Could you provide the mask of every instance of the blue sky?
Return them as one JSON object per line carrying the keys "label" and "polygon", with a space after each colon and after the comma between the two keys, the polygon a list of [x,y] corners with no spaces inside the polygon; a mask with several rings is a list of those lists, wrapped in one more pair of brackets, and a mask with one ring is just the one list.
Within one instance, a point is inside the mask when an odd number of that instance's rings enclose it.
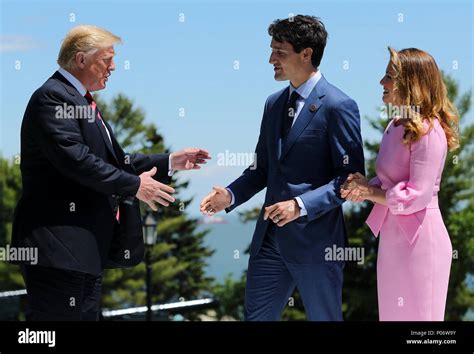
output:
{"label": "blue sky", "polygon": [[[77,24],[93,24],[107,29],[122,37],[124,44],[116,47],[116,70],[109,81],[107,89],[100,93],[106,100],[119,93],[124,93],[146,112],[147,120],[157,123],[171,149],[193,146],[208,148],[215,159],[200,171],[181,173],[182,177],[191,179],[190,187],[183,195],[197,197],[192,209],[197,212],[198,201],[216,184],[226,185],[239,175],[244,167],[217,166],[217,155],[226,151],[237,153],[252,153],[255,147],[264,103],[268,95],[284,87],[287,82],[274,82],[272,66],[268,64],[270,38],[267,33],[268,25],[275,19],[288,17],[289,13],[315,15],[322,19],[330,33],[321,69],[325,77],[356,100],[362,116],[377,114],[382,92],[379,82],[388,61],[387,44],[397,49],[416,47],[427,51],[434,56],[440,68],[459,81],[462,93],[473,86],[473,10],[472,1],[234,1],[0,1],[1,70],[0,103],[0,154],[7,158],[19,153],[21,119],[30,95],[57,69],[56,58],[61,42],[68,30]],[[366,120],[362,119],[362,136],[370,141],[379,137],[369,129]],[[248,207],[259,205],[263,200],[261,195],[248,203]],[[130,70],[125,69],[125,61],[130,61]],[[21,64],[19,71],[14,67],[18,60]],[[234,69],[235,61],[239,61],[239,69]],[[185,116],[180,116],[183,107]]]}

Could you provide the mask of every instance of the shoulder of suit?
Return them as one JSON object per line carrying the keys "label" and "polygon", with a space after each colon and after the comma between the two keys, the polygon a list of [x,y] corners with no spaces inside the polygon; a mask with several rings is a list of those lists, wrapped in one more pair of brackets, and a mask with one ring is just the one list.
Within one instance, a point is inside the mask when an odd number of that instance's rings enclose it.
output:
{"label": "shoulder of suit", "polygon": [[51,76],[48,80],[33,93],[32,98],[51,98],[53,97],[66,99],[69,97],[71,97],[66,88],[62,82],[52,77]]}
{"label": "shoulder of suit", "polygon": [[343,103],[348,102],[350,101],[356,103],[353,99],[340,89],[333,85],[329,83],[327,83],[325,96],[324,99],[324,104],[328,107],[338,106],[342,104]]}
{"label": "shoulder of suit", "polygon": [[280,98],[285,92],[288,88],[289,87],[286,87],[270,95],[267,99],[267,103],[268,105],[272,104]]}

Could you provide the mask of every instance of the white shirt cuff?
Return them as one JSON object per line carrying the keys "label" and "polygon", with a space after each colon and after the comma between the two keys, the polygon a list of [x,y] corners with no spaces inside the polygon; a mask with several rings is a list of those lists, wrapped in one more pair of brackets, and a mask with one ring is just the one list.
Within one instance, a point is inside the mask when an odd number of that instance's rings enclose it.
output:
{"label": "white shirt cuff", "polygon": [[169,157],[169,168],[168,175],[169,177],[173,176],[173,175],[175,171],[171,169],[171,160],[172,154],[170,154]]}
{"label": "white shirt cuff", "polygon": [[233,192],[228,188],[226,188],[227,192],[228,190],[231,195],[231,202],[229,206],[232,206],[235,202],[235,200]]}
{"label": "white shirt cuff", "polygon": [[295,199],[301,210],[300,211],[300,218],[301,216],[305,216],[307,215],[307,211],[303,202],[300,197],[295,197]]}

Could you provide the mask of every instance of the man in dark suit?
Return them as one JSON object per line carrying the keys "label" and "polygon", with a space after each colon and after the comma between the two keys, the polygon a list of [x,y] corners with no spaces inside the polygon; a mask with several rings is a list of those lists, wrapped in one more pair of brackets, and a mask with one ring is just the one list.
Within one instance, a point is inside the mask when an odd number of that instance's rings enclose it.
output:
{"label": "man in dark suit", "polygon": [[261,190],[267,188],[264,205],[258,219],[251,246],[245,298],[245,320],[278,320],[296,285],[300,292],[308,318],[312,320],[342,320],[342,304],[343,261],[326,260],[327,250],[335,247],[344,247],[347,240],[339,190],[349,173],[364,171],[364,161],[358,108],[355,102],[341,91],[327,82],[318,69],[326,43],[327,34],[323,23],[315,17],[298,15],[292,18],[275,21],[269,28],[272,52],[269,61],[274,67],[276,81],[289,80],[291,85],[268,97],[266,102],[256,151],[256,164],[245,170],[241,176],[226,188],[217,187],[201,202],[201,212],[211,214],[225,209],[229,212],[244,203]]}
{"label": "man in dark suit", "polygon": [[35,247],[38,251],[38,262],[34,265],[22,261],[22,270],[28,294],[27,320],[97,320],[100,301],[102,271],[106,268],[134,266],[142,260],[144,248],[138,199],[146,203],[154,210],[158,210],[155,203],[167,206],[175,200],[171,195],[175,190],[168,185],[173,170],[198,169],[209,158],[207,150],[188,148],[171,154],[127,154],[122,150],[106,120],[101,114],[90,92],[104,89],[111,73],[114,69],[114,44],[120,42],[120,38],[105,30],[92,26],[79,26],[72,29],[65,38],[58,57],[59,70],[32,95],[23,118],[21,132],[21,166],[23,193],[15,211],[11,244],[16,247]]}

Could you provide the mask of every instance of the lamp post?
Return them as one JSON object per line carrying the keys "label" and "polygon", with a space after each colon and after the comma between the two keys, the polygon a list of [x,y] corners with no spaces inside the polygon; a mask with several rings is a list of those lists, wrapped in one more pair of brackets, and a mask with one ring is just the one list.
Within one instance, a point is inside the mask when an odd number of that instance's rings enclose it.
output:
{"label": "lamp post", "polygon": [[153,246],[156,244],[157,236],[156,228],[157,222],[151,211],[147,211],[143,219],[143,229],[145,249],[146,275],[146,294],[147,308],[146,321],[152,321],[153,317],[152,304],[152,269],[151,254]]}

